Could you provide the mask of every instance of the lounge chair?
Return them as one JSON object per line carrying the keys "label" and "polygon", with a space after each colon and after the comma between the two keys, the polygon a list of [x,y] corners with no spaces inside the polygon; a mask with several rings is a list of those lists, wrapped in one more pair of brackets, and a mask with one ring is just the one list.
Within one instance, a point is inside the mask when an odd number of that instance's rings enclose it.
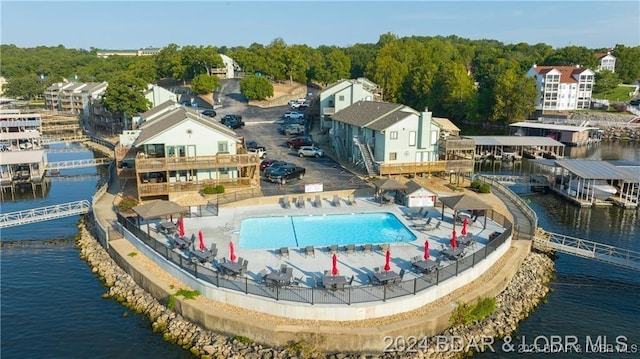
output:
{"label": "lounge chair", "polygon": [[371,244],[366,244],[362,246],[363,254],[369,254],[373,255],[373,245]]}
{"label": "lounge chair", "polygon": [[353,194],[352,193],[349,197],[349,205],[357,205],[356,198],[355,200],[355,195]]}
{"label": "lounge chair", "polygon": [[345,255],[354,254],[355,252],[355,245],[347,245],[343,247],[344,253],[345,251]]}
{"label": "lounge chair", "polygon": [[260,280],[264,282],[265,280],[266,282],[267,271],[266,269],[262,269],[259,273],[258,275]]}
{"label": "lounge chair", "polygon": [[303,196],[298,196],[297,203],[296,201],[296,206],[299,208],[304,208],[305,206],[305,202]]}
{"label": "lounge chair", "polygon": [[385,252],[389,249],[390,245],[388,243],[384,243],[379,245],[379,248],[381,252]]}
{"label": "lounge chair", "polygon": [[286,209],[290,208],[290,204],[289,199],[286,195],[285,197],[281,198],[281,203],[282,207]]}
{"label": "lounge chair", "polygon": [[330,245],[332,246],[328,246],[327,249],[330,254],[337,254],[338,252],[338,245]]}
{"label": "lounge chair", "polygon": [[321,200],[319,195],[316,195],[314,201],[314,206],[317,208],[323,207],[322,206]]}
{"label": "lounge chair", "polygon": [[333,199],[332,203],[334,207],[340,207],[340,199],[338,195],[334,195],[333,198]]}
{"label": "lounge chair", "polygon": [[423,230],[427,231],[436,230],[440,228],[441,222],[442,221],[438,221],[435,226],[426,226]]}
{"label": "lounge chair", "polygon": [[305,256],[311,256],[315,257],[315,251],[313,246],[306,246],[305,249]]}
{"label": "lounge chair", "polygon": [[284,257],[289,258],[289,252],[287,247],[283,247],[277,250],[278,257],[282,258]]}
{"label": "lounge chair", "polygon": [[421,207],[418,211],[414,211],[406,213],[405,216],[410,220],[415,220],[420,218],[424,218],[422,217],[422,213],[424,209],[424,207]]}
{"label": "lounge chair", "polygon": [[304,282],[303,277],[301,276],[298,278],[294,278],[291,284],[295,286],[299,286],[300,284]]}

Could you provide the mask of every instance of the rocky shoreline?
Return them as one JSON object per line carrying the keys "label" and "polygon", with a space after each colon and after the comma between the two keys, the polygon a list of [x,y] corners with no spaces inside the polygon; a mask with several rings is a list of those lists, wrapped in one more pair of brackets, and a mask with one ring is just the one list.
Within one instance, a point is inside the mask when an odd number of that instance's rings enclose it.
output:
{"label": "rocky shoreline", "polygon": [[[172,311],[136,284],[132,277],[117,265],[92,234],[93,225],[90,216],[85,216],[86,222],[80,224],[76,241],[81,256],[109,289],[103,296],[113,298],[133,311],[147,316],[152,323],[152,329],[157,332],[161,332],[165,340],[174,343],[191,352],[194,356],[202,358],[249,358],[260,359],[305,357],[338,359],[347,358],[453,358],[462,356],[461,352],[439,351],[432,347],[413,353],[388,353],[377,356],[371,356],[348,354],[321,354],[322,350],[315,350],[307,345],[304,351],[307,355],[294,355],[289,351],[296,348],[269,348],[254,343],[243,337],[230,338],[202,328],[185,320],[182,316]],[[496,299],[497,309],[491,316],[467,327],[454,327],[446,331],[442,336],[457,336],[469,341],[483,337],[502,337],[515,331],[519,322],[531,312],[549,292],[548,283],[554,275],[554,264],[548,255],[534,252],[528,255],[507,287]]]}

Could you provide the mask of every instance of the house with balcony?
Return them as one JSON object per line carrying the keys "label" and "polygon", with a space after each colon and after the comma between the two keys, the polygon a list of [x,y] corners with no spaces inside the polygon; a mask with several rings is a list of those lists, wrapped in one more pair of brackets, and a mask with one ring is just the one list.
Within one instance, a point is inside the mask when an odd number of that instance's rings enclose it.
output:
{"label": "house with balcony", "polygon": [[534,64],[525,76],[529,77],[533,77],[536,81],[537,96],[535,105],[537,111],[560,111],[586,109],[590,108],[595,72],[586,68],[582,68],[578,65],[574,66],[538,66]]}
{"label": "house with balcony", "polygon": [[45,108],[68,113],[79,114],[84,117],[88,117],[90,107],[92,100],[97,98],[103,94],[107,87],[107,82],[95,83],[69,82],[65,83],[55,83],[44,90],[45,104]]}
{"label": "house with balcony", "polygon": [[376,101],[379,97],[379,90],[378,85],[365,78],[360,78],[356,79],[341,80],[329,86],[321,91],[319,95],[320,112],[321,128],[327,129],[332,127],[331,121],[334,114],[346,108],[359,101]]}
{"label": "house with balcony", "polygon": [[124,132],[120,144],[116,149],[116,159],[120,173],[124,177],[131,175],[135,177],[139,200],[160,199],[171,199],[186,192],[197,192],[208,186],[222,185],[226,187],[248,187],[259,186],[259,157],[255,154],[243,153],[241,140],[234,131],[200,114],[195,110],[174,103],[170,106],[164,103],[161,110],[153,109],[141,114],[141,124],[138,130]]}
{"label": "house with balcony", "polygon": [[469,171],[473,171],[473,160],[443,161],[439,160],[439,149],[441,127],[437,125],[429,111],[417,111],[406,105],[383,102],[360,101],[333,114],[330,135],[333,148],[339,160],[352,163],[365,169],[370,176],[385,175],[413,175],[449,171],[457,171],[461,165]]}
{"label": "house with balcony", "polygon": [[[475,145],[475,141],[471,139],[463,138],[460,135],[461,130],[452,122],[448,118],[432,117],[432,119],[435,125],[440,128],[440,141],[438,147],[438,159],[447,161],[470,160],[474,159]],[[458,168],[449,168],[449,170],[466,173],[473,172],[473,168],[466,166],[467,162],[461,161]],[[455,162],[451,162],[452,166]]]}
{"label": "house with balcony", "polygon": [[616,57],[612,55],[610,51],[609,51],[605,53],[596,53],[595,56],[597,58],[598,62],[598,67],[596,68],[596,72],[602,71],[603,70],[607,70],[612,72],[613,74],[615,71]]}

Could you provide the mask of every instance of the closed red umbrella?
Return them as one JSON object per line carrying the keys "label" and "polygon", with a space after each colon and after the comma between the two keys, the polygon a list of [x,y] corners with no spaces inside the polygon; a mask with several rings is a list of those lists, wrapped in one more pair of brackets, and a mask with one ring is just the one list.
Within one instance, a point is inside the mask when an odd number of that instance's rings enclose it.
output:
{"label": "closed red umbrella", "polygon": [[424,259],[427,260],[429,259],[429,243],[427,239],[424,244]]}
{"label": "closed red umbrella", "polygon": [[333,254],[332,259],[332,270],[331,272],[333,276],[339,275],[338,274],[337,262],[337,258],[336,254]]}
{"label": "closed red umbrella", "polygon": [[463,236],[467,235],[467,231],[468,219],[466,216],[463,220],[463,226],[461,231],[461,235]]}
{"label": "closed red umbrella", "polygon": [[200,230],[198,234],[199,240],[199,249],[202,251],[204,251],[205,247],[204,239],[203,234],[204,233]]}
{"label": "closed red umbrella", "polygon": [[452,248],[456,248],[457,246],[456,233],[455,228],[452,233],[451,246]]}
{"label": "closed red umbrella", "polygon": [[390,271],[391,268],[390,263],[391,253],[390,255],[390,250],[387,250],[386,253],[386,259],[384,269],[386,271]]}
{"label": "closed red umbrella", "polygon": [[230,242],[229,245],[230,255],[230,259],[231,261],[235,261],[236,259],[236,257],[233,242]]}
{"label": "closed red umbrella", "polygon": [[178,227],[179,235],[180,237],[184,237],[185,235],[184,225],[183,218],[179,218],[178,221]]}

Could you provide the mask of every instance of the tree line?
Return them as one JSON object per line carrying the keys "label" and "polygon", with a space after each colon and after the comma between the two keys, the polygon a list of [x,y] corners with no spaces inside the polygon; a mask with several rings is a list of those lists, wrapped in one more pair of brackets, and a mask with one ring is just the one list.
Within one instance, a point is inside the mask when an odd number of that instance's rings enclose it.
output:
{"label": "tree line", "polygon": [[[153,83],[166,77],[190,81],[196,92],[209,92],[220,85],[211,75],[211,68],[222,67],[221,53],[231,57],[245,74],[252,75],[257,74],[274,81],[290,81],[327,85],[341,79],[366,77],[378,84],[382,89],[383,100],[405,104],[419,110],[427,107],[437,116],[469,121],[503,121],[520,120],[533,111],[536,96],[534,80],[524,76],[533,64],[563,66],[579,65],[592,69],[597,67],[596,53],[607,52],[607,49],[590,49],[579,46],[571,46],[555,49],[546,44],[506,44],[493,40],[470,40],[455,36],[441,37],[412,36],[400,38],[390,32],[380,36],[377,43],[359,43],[348,47],[322,46],[315,48],[298,44],[289,45],[279,38],[266,45],[254,43],[247,47],[183,46],[169,44],[154,56],[111,56],[107,58],[97,58],[97,49],[83,50],[67,49],[62,46],[54,47],[19,48],[13,45],[0,46],[2,75],[9,79],[6,95],[30,98],[40,95],[44,87],[65,78],[88,82],[110,80],[123,77]],[[633,83],[640,75],[640,46],[632,47],[617,45],[610,51],[617,58],[615,74],[603,72],[596,76],[597,86],[614,86],[620,83]],[[252,81],[264,88],[264,81]],[[265,92],[254,90],[253,97]]]}

